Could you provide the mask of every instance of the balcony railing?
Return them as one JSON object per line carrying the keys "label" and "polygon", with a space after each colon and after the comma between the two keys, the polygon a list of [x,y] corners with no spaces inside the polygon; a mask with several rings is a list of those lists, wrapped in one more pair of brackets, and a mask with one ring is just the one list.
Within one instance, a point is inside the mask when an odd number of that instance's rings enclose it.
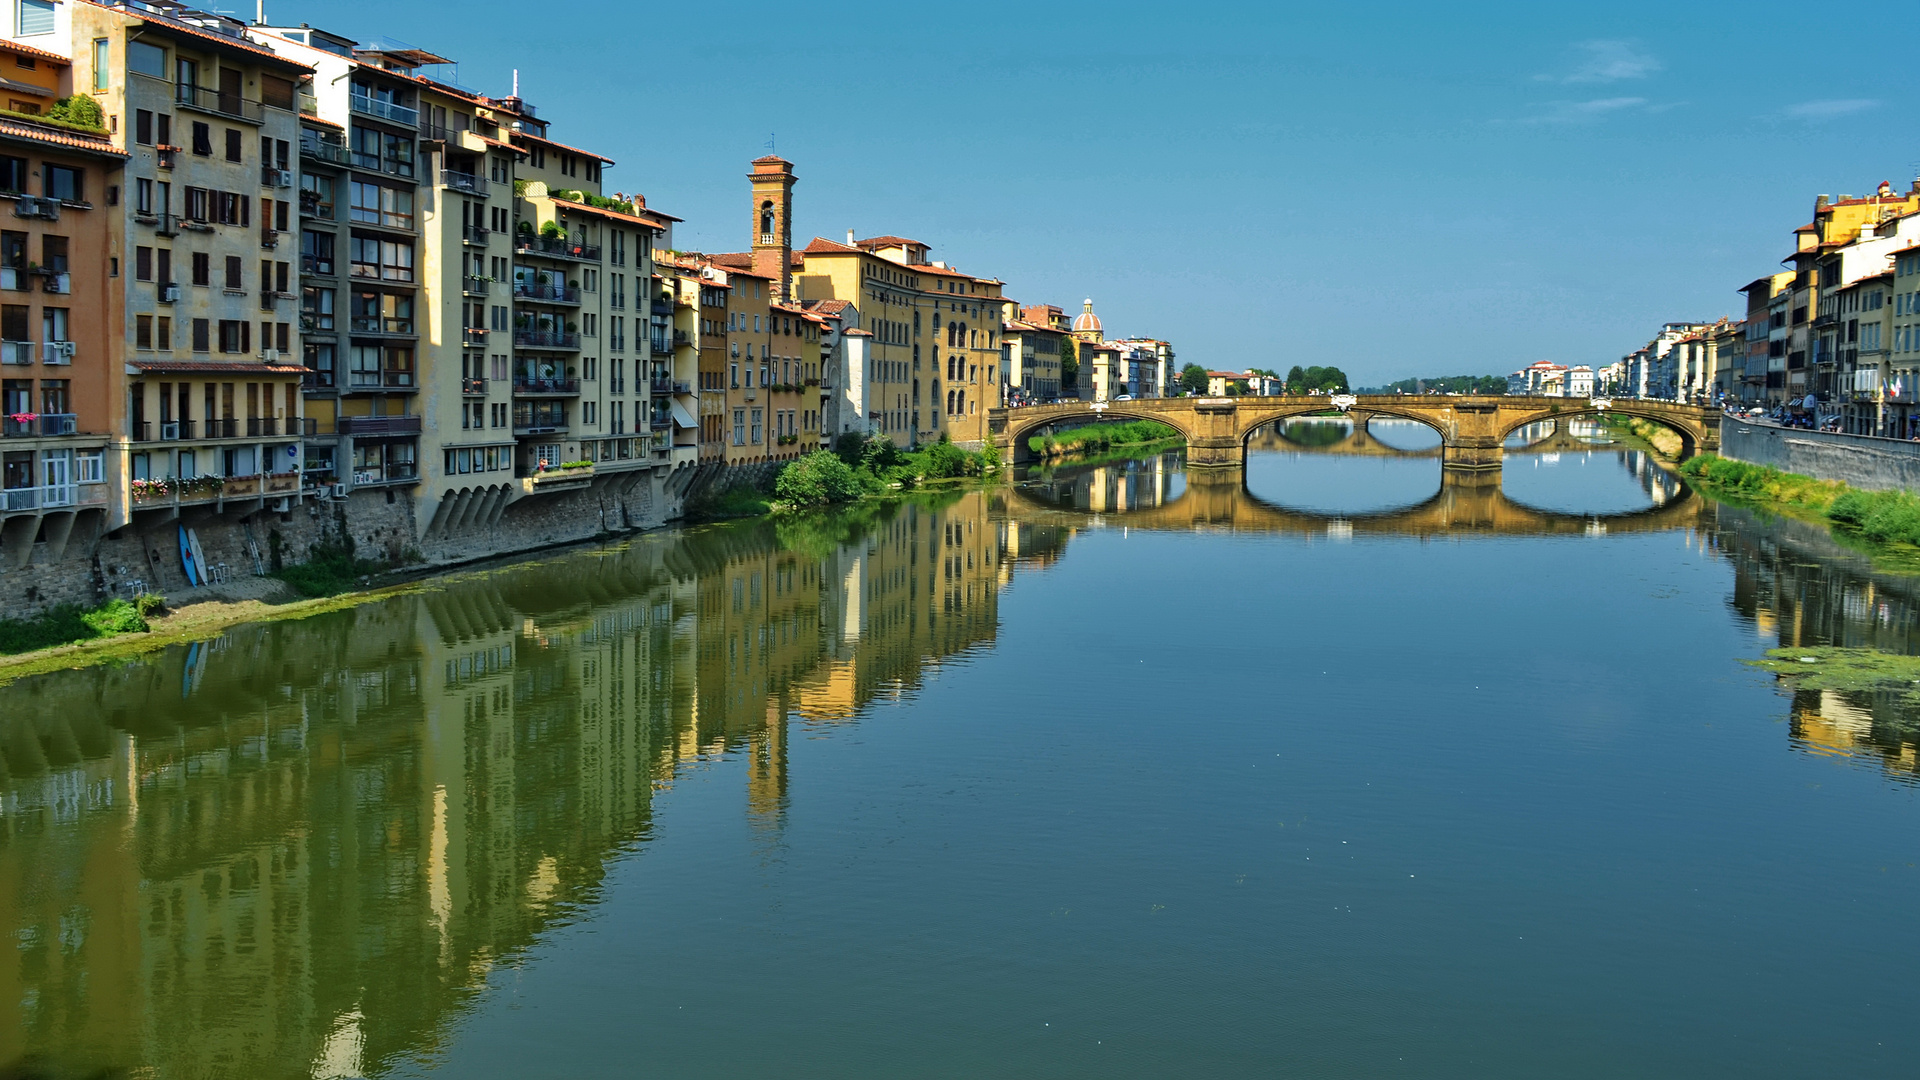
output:
{"label": "balcony railing", "polygon": [[342,416],[336,420],[336,432],[343,435],[362,436],[418,435],[421,431],[422,421],[420,415],[391,415],[387,416]]}
{"label": "balcony railing", "polygon": [[670,297],[655,298],[651,303],[651,313],[658,315],[672,315],[674,304]]}
{"label": "balcony railing", "polygon": [[451,139],[453,132],[446,125],[433,123],[429,121],[422,121],[419,127],[419,137],[424,142],[432,142],[445,143]]}
{"label": "balcony railing", "polygon": [[221,486],[220,493],[221,498],[228,498],[252,496],[260,494],[261,477],[257,475],[250,476],[234,476],[225,478]]}
{"label": "balcony railing", "polygon": [[543,330],[524,330],[516,329],[513,333],[514,347],[563,349],[572,350],[579,347],[579,336],[576,332]]}
{"label": "balcony railing", "polygon": [[417,109],[399,105],[366,95],[349,94],[350,110],[360,113],[411,127],[417,127],[419,114]]}
{"label": "balcony railing", "polygon": [[478,346],[483,347],[487,345],[489,331],[483,327],[467,327],[462,330],[463,345],[471,346]]}
{"label": "balcony railing", "polygon": [[257,124],[265,120],[262,102],[246,99],[236,93],[224,93],[214,88],[188,85],[176,85],[176,102],[186,107],[202,111],[211,112]]}
{"label": "balcony railing", "polygon": [[515,250],[523,253],[598,262],[601,257],[601,247],[577,242],[565,237],[545,237],[522,233],[515,237]]}
{"label": "balcony railing", "polygon": [[30,341],[10,341],[0,341],[0,364],[9,365],[32,365],[35,361],[35,343]]}
{"label": "balcony railing", "polygon": [[240,438],[240,421],[236,418],[224,418],[222,419],[211,419],[206,421],[206,438]]}
{"label": "balcony railing", "polygon": [[301,216],[336,220],[334,203],[322,198],[316,192],[302,191],[299,199]]}
{"label": "balcony railing", "polygon": [[355,334],[375,334],[399,336],[416,336],[413,320],[409,318],[355,317],[350,320],[350,329]]}
{"label": "balcony railing", "polygon": [[473,174],[450,170],[442,170],[441,175],[443,185],[450,190],[457,191],[483,198],[488,196],[488,183],[485,179]]}
{"label": "balcony railing", "polygon": [[351,163],[351,152],[342,140],[324,136],[308,131],[303,131],[300,140],[300,152],[302,156],[326,163],[345,166]]}
{"label": "balcony railing", "polygon": [[488,393],[488,380],[483,378],[468,378],[462,380],[462,396],[483,397]]}
{"label": "balcony railing", "polygon": [[42,288],[47,293],[64,295],[71,294],[72,290],[70,273],[65,271],[42,272]]}
{"label": "balcony railing", "polygon": [[415,387],[414,372],[410,369],[385,369],[378,371],[353,371],[349,373],[348,388],[356,390],[383,389],[411,389]]}
{"label": "balcony railing", "polygon": [[77,433],[77,418],[74,414],[58,413],[0,415],[0,434],[9,437],[37,437],[70,435]]}
{"label": "balcony railing", "polygon": [[486,296],[490,294],[491,279],[485,277],[470,275],[465,275],[462,281],[462,290],[465,295],[472,296]]}
{"label": "balcony railing", "polygon": [[247,418],[246,423],[246,432],[249,437],[270,437],[279,435],[279,420],[275,418]]}
{"label": "balcony railing", "polygon": [[575,395],[579,393],[579,380],[575,378],[516,376],[513,380],[513,390],[515,394],[552,394]]}
{"label": "balcony railing", "polygon": [[469,226],[464,229],[462,238],[465,243],[483,246],[488,243],[491,235],[491,230],[484,227],[474,226]]}
{"label": "balcony railing", "polygon": [[84,488],[73,484],[8,488],[0,491],[0,511],[10,513],[105,502],[105,485],[88,485]]}
{"label": "balcony railing", "polygon": [[674,384],[670,378],[653,377],[649,380],[648,385],[652,393],[656,395],[670,394],[674,392],[673,388]]}
{"label": "balcony railing", "polygon": [[520,299],[568,304],[580,304],[580,290],[569,286],[526,281],[515,281],[513,287],[513,296]]}
{"label": "balcony railing", "polygon": [[331,276],[335,275],[335,260],[331,257],[303,254],[301,258],[301,274]]}

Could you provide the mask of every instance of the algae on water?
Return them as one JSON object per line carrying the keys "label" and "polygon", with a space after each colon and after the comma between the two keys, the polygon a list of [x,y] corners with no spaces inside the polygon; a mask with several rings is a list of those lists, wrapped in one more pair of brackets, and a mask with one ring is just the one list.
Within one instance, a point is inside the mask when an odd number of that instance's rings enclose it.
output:
{"label": "algae on water", "polygon": [[1743,661],[1748,664],[1771,671],[1782,679],[1791,680],[1796,689],[1841,691],[1888,694],[1920,707],[1920,656],[1889,653],[1873,649],[1830,646],[1811,646],[1769,650],[1766,658]]}

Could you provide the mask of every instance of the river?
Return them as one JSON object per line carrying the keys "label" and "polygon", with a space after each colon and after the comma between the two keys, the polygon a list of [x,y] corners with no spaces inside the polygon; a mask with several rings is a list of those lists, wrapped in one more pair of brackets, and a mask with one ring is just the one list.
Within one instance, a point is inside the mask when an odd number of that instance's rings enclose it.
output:
{"label": "river", "polygon": [[1445,481],[1423,430],[1380,420],[1359,436],[1334,423],[1256,436],[1243,480],[1183,472],[1178,452],[1038,470],[1015,487],[928,495],[836,515],[673,530],[454,579],[439,588],[0,688],[0,1062],[37,1054],[58,1074],[115,1065],[143,1077],[1415,1077],[1900,1075],[1904,1024],[1920,1007],[1916,723],[1897,703],[1801,692],[1739,662],[1777,646],[1841,643],[1920,652],[1920,587],[1882,575],[1813,528],[1715,504],[1597,429],[1516,438],[1498,484]]}

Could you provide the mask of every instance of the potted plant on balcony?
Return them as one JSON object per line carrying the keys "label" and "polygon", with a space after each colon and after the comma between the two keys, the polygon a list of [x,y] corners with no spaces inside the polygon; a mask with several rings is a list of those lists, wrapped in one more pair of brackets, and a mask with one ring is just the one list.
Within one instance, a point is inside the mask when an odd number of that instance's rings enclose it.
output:
{"label": "potted plant on balcony", "polygon": [[540,236],[545,239],[561,239],[565,234],[556,222],[548,221],[540,227]]}

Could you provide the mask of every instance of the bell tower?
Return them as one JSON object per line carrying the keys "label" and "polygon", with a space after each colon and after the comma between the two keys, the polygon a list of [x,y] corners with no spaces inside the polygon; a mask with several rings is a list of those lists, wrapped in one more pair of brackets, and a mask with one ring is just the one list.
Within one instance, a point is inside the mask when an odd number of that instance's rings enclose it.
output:
{"label": "bell tower", "polygon": [[775,296],[783,301],[791,299],[791,265],[792,236],[791,228],[792,189],[797,180],[788,161],[772,154],[753,160],[750,175],[752,198],[751,248],[754,271],[773,277],[775,284]]}

